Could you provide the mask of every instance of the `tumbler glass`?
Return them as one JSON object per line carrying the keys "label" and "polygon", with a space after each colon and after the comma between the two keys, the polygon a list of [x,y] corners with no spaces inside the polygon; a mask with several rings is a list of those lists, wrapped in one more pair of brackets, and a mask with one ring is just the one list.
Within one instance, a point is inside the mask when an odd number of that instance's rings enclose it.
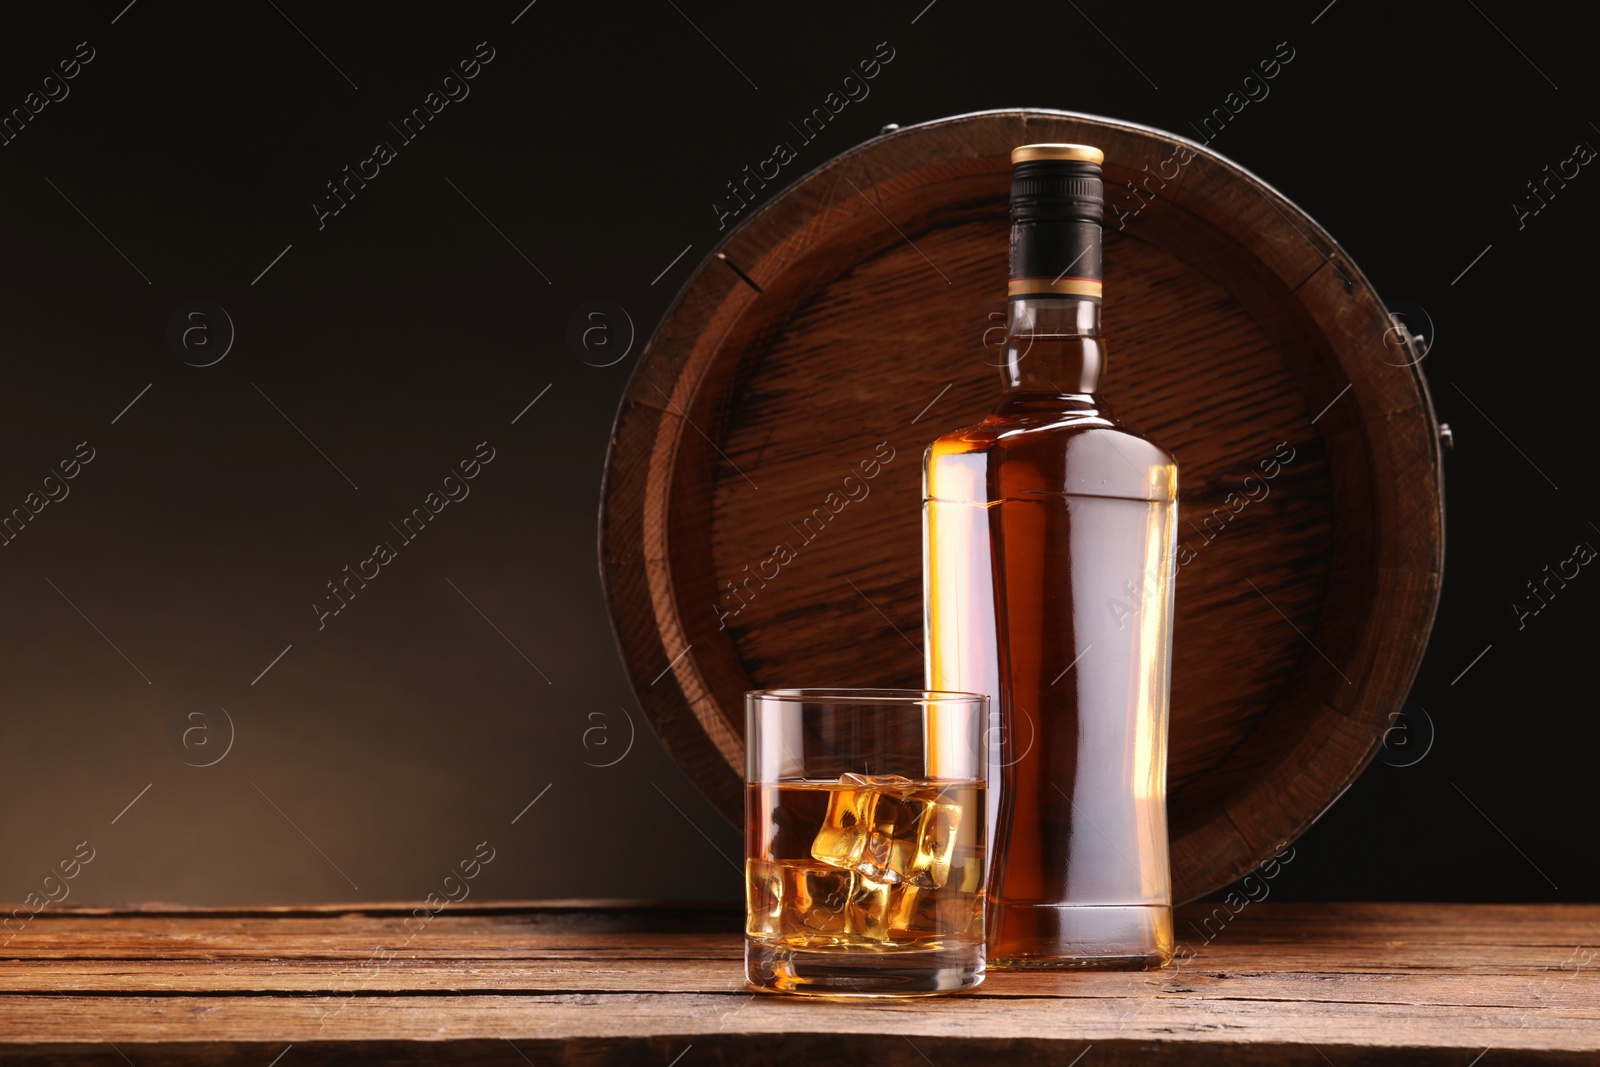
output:
{"label": "tumbler glass", "polygon": [[988,698],[979,694],[883,689],[784,689],[747,692],[746,883],[746,966],[748,982],[757,990],[836,996],[911,996],[954,992],[978,986],[984,974],[984,891],[987,862],[984,735]]}

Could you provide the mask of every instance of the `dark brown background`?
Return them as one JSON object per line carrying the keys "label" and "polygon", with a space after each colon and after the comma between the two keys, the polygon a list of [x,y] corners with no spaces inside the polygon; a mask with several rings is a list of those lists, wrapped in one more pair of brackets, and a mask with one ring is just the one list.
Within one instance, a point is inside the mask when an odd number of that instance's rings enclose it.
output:
{"label": "dark brown background", "polygon": [[[45,18],[12,15],[0,51],[0,110],[15,107],[82,40],[97,56],[0,154],[0,511],[15,507],[84,439],[97,456],[0,556],[0,897],[19,900],[83,839],[97,850],[72,899],[235,903],[422,897],[483,839],[498,852],[473,892],[501,896],[735,896],[738,842],[658,749],[623,680],[594,568],[595,506],[611,418],[632,361],[573,348],[567,327],[589,300],[623,307],[642,339],[719,235],[712,203],[746,163],[753,165],[883,40],[896,58],[785,171],[789,181],[886,125],[1014,104],[1094,112],[1186,133],[1285,40],[1296,57],[1211,143],[1289,195],[1335,234],[1393,305],[1434,326],[1429,382],[1460,443],[1448,463],[1449,574],[1436,633],[1413,697],[1437,729],[1431,751],[1409,767],[1375,765],[1300,844],[1274,889],[1298,898],[1594,899],[1600,884],[1592,837],[1593,694],[1585,673],[1600,582],[1586,570],[1519,631],[1512,603],[1541,569],[1600,539],[1585,424],[1594,395],[1595,184],[1587,167],[1520,231],[1510,202],[1579,140],[1600,144],[1593,103],[1594,16],[1501,3],[1405,7],[1350,0],[1209,10],[1095,3],[781,8],[705,3],[320,6],[279,1],[231,8],[119,0]],[[188,367],[166,340],[169,318],[192,299],[225,307],[238,339],[216,366]],[[386,532],[483,439],[497,456],[410,546]],[[496,58],[407,146],[389,129],[483,40]],[[320,632],[311,603],[385,538],[400,557]],[[320,232],[311,203],[382,138],[399,156]],[[200,769],[212,749],[180,746],[180,714],[225,707],[237,734],[225,759]]]}

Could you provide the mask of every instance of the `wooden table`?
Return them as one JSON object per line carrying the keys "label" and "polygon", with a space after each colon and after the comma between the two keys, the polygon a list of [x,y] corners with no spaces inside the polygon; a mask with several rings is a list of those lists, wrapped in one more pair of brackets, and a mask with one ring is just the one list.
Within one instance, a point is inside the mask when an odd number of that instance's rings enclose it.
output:
{"label": "wooden table", "polygon": [[230,1063],[295,1067],[311,1063],[600,1064],[883,1064],[958,1067],[981,1063],[1105,1065],[1138,1062],[1247,1065],[1468,1064],[1596,1064],[1600,1055],[1600,905],[1246,904],[1237,915],[1200,905],[1180,910],[1179,934],[1193,958],[1159,973],[993,974],[974,996],[894,1002],[846,1003],[751,995],[743,986],[739,915],[727,907],[620,902],[466,903],[423,920],[393,905],[229,910],[46,908],[0,951],[0,1065],[76,1061],[113,1065]]}

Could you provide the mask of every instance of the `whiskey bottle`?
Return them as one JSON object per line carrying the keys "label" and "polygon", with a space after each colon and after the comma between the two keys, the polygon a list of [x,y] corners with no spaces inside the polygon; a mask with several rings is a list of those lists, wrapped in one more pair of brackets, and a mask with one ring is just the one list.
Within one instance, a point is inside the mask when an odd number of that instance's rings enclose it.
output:
{"label": "whiskey bottle", "polygon": [[986,908],[989,965],[1002,968],[1159,967],[1171,961],[1172,943],[1165,781],[1176,523],[1177,466],[1169,452],[1115,420],[1097,394],[1107,362],[1101,336],[1102,151],[1082,145],[1038,144],[1012,152],[1010,281],[1000,403],[983,422],[936,439],[924,459],[924,566],[928,687],[986,693],[992,708],[988,812],[992,855]]}

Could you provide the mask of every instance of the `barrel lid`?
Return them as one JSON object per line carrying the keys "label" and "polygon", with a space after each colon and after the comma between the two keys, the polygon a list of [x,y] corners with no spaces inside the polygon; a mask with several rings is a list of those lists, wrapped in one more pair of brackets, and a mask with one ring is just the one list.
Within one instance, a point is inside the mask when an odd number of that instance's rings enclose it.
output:
{"label": "barrel lid", "polygon": [[894,130],[833,158],[746,215],[692,274],[642,352],[615,423],[603,492],[600,543],[603,579],[622,656],[642,705],[669,753],[730,822],[743,819],[743,690],[787,686],[921,686],[920,453],[938,434],[979,420],[998,396],[994,345],[1004,313],[1011,152],[1021,144],[1091,144],[1104,149],[1107,404],[1177,454],[1182,471],[1168,793],[1175,899],[1193,899],[1241,877],[1307,828],[1365,767],[1402,704],[1420,661],[1437,604],[1443,552],[1438,432],[1419,367],[1392,357],[1392,323],[1367,278],[1326,231],[1268,183],[1203,146],[1160,130],[1078,113],[1012,109],[956,116]]}

